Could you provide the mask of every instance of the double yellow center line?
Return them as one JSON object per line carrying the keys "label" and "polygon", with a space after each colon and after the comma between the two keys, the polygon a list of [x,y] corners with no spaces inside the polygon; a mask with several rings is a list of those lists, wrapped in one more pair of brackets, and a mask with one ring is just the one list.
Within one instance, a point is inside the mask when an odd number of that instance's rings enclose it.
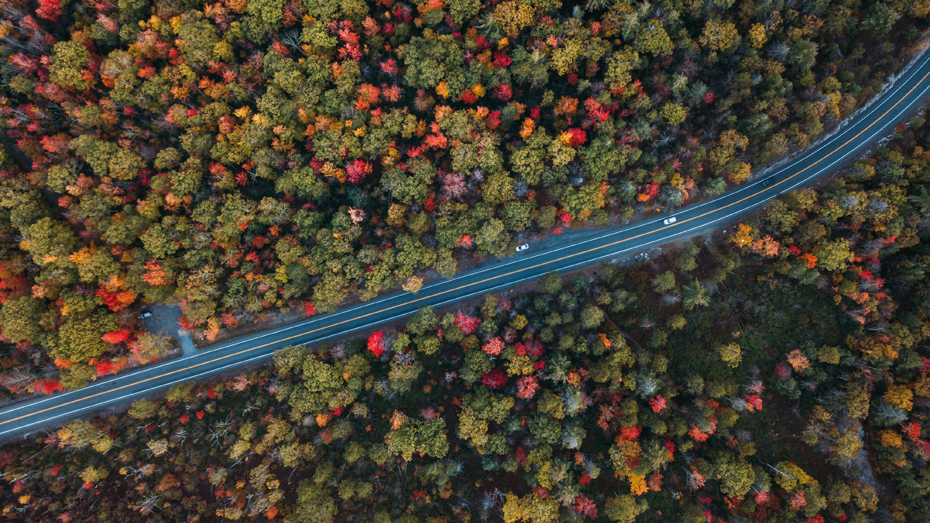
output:
{"label": "double yellow center line", "polygon": [[845,142],[810,165],[784,180],[724,206],[676,223],[603,245],[509,272],[419,298],[412,299],[403,303],[358,316],[268,343],[263,344],[155,376],[147,378],[109,390],[63,403],[1,422],[0,425],[4,425],[108,394],[187,371],[261,349],[266,347],[309,335],[317,332],[426,300],[491,281],[503,278],[614,246],[657,232],[693,221],[726,209],[778,186],[800,175],[831,156],[863,134],[893,110],[930,76],[929,71],[890,108],[861,131]]}

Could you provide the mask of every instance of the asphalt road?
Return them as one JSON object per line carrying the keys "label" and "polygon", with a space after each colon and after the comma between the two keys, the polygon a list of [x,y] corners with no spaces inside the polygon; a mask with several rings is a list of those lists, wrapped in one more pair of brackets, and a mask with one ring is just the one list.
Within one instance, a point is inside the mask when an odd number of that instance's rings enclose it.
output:
{"label": "asphalt road", "polygon": [[[269,359],[274,351],[285,346],[320,342],[411,315],[424,306],[440,307],[537,279],[551,270],[563,272],[601,261],[625,256],[707,228],[726,224],[759,208],[777,195],[806,185],[826,175],[891,133],[891,128],[924,100],[930,90],[930,57],[929,53],[917,62],[889,89],[867,108],[859,112],[841,131],[755,182],[741,186],[717,198],[636,224],[603,230],[600,234],[546,248],[534,247],[505,259],[474,268],[449,280],[439,279],[426,285],[416,294],[401,292],[256,335],[244,337],[197,353],[96,381],[84,389],[15,404],[0,411],[0,440],[8,440],[119,404],[135,400],[182,382],[205,377]],[[665,225],[662,221],[672,215],[676,218],[675,224]],[[763,180],[771,178],[773,182],[763,187]]]}

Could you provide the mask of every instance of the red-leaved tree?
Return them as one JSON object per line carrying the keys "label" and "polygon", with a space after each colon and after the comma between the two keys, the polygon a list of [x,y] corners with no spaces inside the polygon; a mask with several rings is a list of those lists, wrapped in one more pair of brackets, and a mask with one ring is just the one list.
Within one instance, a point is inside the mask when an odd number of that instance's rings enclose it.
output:
{"label": "red-leaved tree", "polygon": [[517,391],[516,396],[520,399],[529,400],[533,397],[540,387],[535,377],[531,376],[524,376],[519,379],[517,383]]}
{"label": "red-leaved tree", "polygon": [[657,395],[657,396],[649,400],[649,404],[652,409],[655,413],[659,413],[667,408],[666,404],[666,400],[662,395]]}
{"label": "red-leaved tree", "polygon": [[36,13],[39,17],[53,22],[57,22],[62,13],[58,0],[39,0],[39,4],[40,6]]}
{"label": "red-leaved tree", "polygon": [[456,325],[467,335],[473,334],[477,329],[481,322],[480,318],[472,317],[461,312],[458,312],[455,319]]}
{"label": "red-leaved tree", "polygon": [[594,502],[589,498],[583,495],[579,495],[576,499],[574,506],[575,511],[587,518],[596,519],[598,515],[598,511]]}
{"label": "red-leaved tree", "polygon": [[131,329],[119,329],[119,330],[108,332],[104,334],[101,338],[105,341],[112,344],[116,344],[121,343],[125,341],[130,338],[131,333]]}
{"label": "red-leaved tree", "polygon": [[490,356],[498,356],[501,352],[504,347],[504,343],[500,337],[494,337],[485,344],[481,349],[485,352]]}
{"label": "red-leaved tree", "polygon": [[346,168],[347,177],[349,182],[357,185],[362,181],[366,173],[370,173],[372,169],[371,165],[361,160],[355,160],[348,164]]}
{"label": "red-leaved tree", "polygon": [[40,379],[33,383],[33,390],[39,394],[46,395],[65,390],[58,380],[50,379]]}
{"label": "red-leaved tree", "polygon": [[482,382],[488,389],[497,389],[502,387],[506,384],[507,376],[501,369],[496,368],[482,375]]}
{"label": "red-leaved tree", "polygon": [[384,335],[383,331],[378,331],[371,334],[368,338],[368,342],[367,349],[373,353],[376,357],[380,357],[383,353],[385,349],[384,344]]}
{"label": "red-leaved tree", "polygon": [[304,302],[305,312],[307,317],[309,317],[313,316],[317,314],[317,311],[313,303],[309,302]]}

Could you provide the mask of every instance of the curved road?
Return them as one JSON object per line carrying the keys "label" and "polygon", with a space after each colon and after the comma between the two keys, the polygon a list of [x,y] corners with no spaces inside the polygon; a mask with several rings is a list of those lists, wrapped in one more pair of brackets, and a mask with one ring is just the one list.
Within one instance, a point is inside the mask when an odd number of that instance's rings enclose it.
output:
{"label": "curved road", "polygon": [[[690,206],[679,211],[632,225],[602,230],[595,236],[543,250],[529,249],[510,258],[464,272],[449,280],[436,280],[424,286],[417,295],[401,292],[253,336],[244,337],[197,353],[96,381],[84,389],[15,404],[0,411],[0,441],[22,435],[112,406],[140,398],[182,382],[205,377],[251,363],[267,360],[274,351],[288,345],[314,343],[370,328],[379,324],[412,315],[422,306],[440,307],[537,279],[552,269],[561,272],[630,254],[709,227],[728,223],[757,209],[777,195],[805,185],[830,173],[838,166],[889,134],[892,127],[918,105],[930,91],[930,57],[929,53],[917,62],[890,88],[832,137],[770,173],[764,180],[773,180],[763,187],[761,180],[739,187],[715,199]],[[663,220],[674,215],[676,223],[664,225]]]}

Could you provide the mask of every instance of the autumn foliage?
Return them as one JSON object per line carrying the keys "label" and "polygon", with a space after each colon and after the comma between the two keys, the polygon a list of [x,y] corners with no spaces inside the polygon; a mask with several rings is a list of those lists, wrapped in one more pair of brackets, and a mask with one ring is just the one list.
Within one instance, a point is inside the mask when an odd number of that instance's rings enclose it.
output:
{"label": "autumn foliage", "polygon": [[127,329],[119,329],[119,330],[106,333],[102,337],[103,340],[109,342],[107,343],[116,344],[124,342],[131,336],[131,330]]}
{"label": "autumn foliage", "polygon": [[[137,313],[147,303],[179,302],[193,339],[219,340],[221,331],[283,314],[311,316],[397,290],[419,288],[425,275],[454,276],[463,260],[504,255],[535,236],[646,218],[717,195],[747,180],[763,166],[808,146],[869,100],[918,48],[929,8],[921,2],[722,3],[502,1],[226,1],[218,2],[13,0],[0,12],[5,90],[0,98],[0,228],[4,248],[0,266],[0,383],[5,395],[58,392],[171,354],[172,340],[146,331]],[[927,317],[928,139],[923,115],[898,126],[893,139],[813,191],[788,191],[713,247],[683,242],[672,255],[633,266],[606,264],[550,294],[528,293],[476,310],[466,303],[406,329],[276,355],[274,368],[135,405],[126,416],[76,422],[0,451],[0,501],[5,518],[41,521],[116,520],[503,520],[845,521],[918,519],[927,513],[928,393]],[[871,471],[852,472],[861,450]]]}
{"label": "autumn foliage", "polygon": [[384,335],[383,331],[377,331],[369,335],[367,342],[367,349],[375,355],[375,357],[380,357],[383,353],[385,349],[384,342]]}

